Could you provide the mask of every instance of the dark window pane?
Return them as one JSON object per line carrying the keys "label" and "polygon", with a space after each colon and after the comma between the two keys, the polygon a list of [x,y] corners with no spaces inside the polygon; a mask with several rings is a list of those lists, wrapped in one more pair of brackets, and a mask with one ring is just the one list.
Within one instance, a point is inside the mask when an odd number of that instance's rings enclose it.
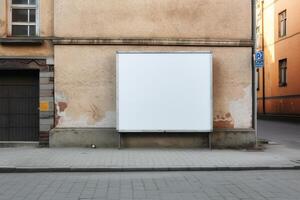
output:
{"label": "dark window pane", "polygon": [[24,25],[13,25],[12,28],[12,35],[15,36],[27,36],[28,34],[28,26]]}
{"label": "dark window pane", "polygon": [[26,9],[13,9],[12,12],[12,22],[28,22],[28,10]]}
{"label": "dark window pane", "polygon": [[29,4],[34,5],[36,4],[36,0],[29,0]]}
{"label": "dark window pane", "polygon": [[36,13],[34,9],[31,9],[30,12],[30,22],[36,22]]}
{"label": "dark window pane", "polygon": [[12,0],[12,4],[28,4],[28,0]]}
{"label": "dark window pane", "polygon": [[279,63],[279,86],[282,87],[287,85],[287,59],[282,59],[284,60],[280,60]]}
{"label": "dark window pane", "polygon": [[36,26],[30,26],[30,33],[29,31],[30,36],[36,36]]}

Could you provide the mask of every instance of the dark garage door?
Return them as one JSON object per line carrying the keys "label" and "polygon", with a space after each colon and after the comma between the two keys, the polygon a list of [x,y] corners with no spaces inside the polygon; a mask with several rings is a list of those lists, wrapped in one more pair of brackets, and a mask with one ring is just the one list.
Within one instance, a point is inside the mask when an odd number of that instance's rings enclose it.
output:
{"label": "dark garage door", "polygon": [[38,109],[39,105],[39,72],[36,70],[0,70],[0,141],[38,141],[39,125],[39,113]]}

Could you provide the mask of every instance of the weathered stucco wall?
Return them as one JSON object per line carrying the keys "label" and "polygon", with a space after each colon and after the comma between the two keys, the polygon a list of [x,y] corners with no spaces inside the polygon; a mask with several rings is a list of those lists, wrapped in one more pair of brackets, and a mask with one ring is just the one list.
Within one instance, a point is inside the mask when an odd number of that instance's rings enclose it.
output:
{"label": "weathered stucco wall", "polygon": [[53,36],[54,32],[54,0],[40,0],[40,36],[44,37],[49,36]]}
{"label": "weathered stucco wall", "polygon": [[12,46],[0,45],[0,56],[6,57],[4,56],[11,57],[22,57],[26,58],[27,57],[52,57],[53,55],[53,46],[50,41],[47,41],[47,40],[40,46]]}
{"label": "weathered stucco wall", "polygon": [[7,30],[7,9],[6,11],[7,5],[6,0],[0,0],[0,37],[2,37],[6,36]]}
{"label": "weathered stucco wall", "polygon": [[251,128],[252,122],[251,71],[251,48],[211,48],[189,47],[165,47],[121,46],[91,46],[85,45],[77,46],[70,45],[66,46],[58,45],[55,48],[55,97],[57,113],[57,127],[115,127],[116,122],[115,117],[116,108],[115,85],[116,80],[115,63],[115,54],[116,50],[127,51],[189,51],[212,50],[214,57],[214,128]]}
{"label": "weathered stucco wall", "polygon": [[156,37],[179,38],[215,38],[238,39],[251,39],[251,0],[151,0],[100,0],[55,0],[54,9],[55,23],[55,36],[62,37]]}
{"label": "weathered stucco wall", "polygon": [[[53,55],[53,47],[50,41],[46,40],[44,44],[40,46],[6,46],[0,45],[0,56],[17,56],[26,57],[41,56],[45,57]],[[40,30],[40,37],[43,38],[53,36],[53,8],[54,4],[53,0],[40,0],[39,6],[40,12],[40,20],[39,24]],[[9,37],[8,32],[8,21],[9,11],[7,5],[8,0],[0,0],[0,37],[3,38]]]}

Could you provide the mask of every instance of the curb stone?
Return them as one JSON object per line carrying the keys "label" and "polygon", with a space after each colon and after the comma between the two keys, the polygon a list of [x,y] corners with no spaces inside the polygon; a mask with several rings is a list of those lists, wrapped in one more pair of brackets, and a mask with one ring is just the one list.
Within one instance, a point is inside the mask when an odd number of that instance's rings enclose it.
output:
{"label": "curb stone", "polygon": [[71,172],[152,172],[156,172],[179,171],[238,171],[273,170],[300,170],[300,165],[298,166],[294,166],[276,167],[272,166],[266,167],[173,167],[175,168],[169,167],[161,167],[155,168],[151,167],[147,168],[143,167],[139,168],[140,167],[120,168],[107,168],[103,167],[99,168],[87,168],[65,167],[57,167],[59,168],[54,167],[50,168],[51,167],[0,167],[0,173],[42,173]]}

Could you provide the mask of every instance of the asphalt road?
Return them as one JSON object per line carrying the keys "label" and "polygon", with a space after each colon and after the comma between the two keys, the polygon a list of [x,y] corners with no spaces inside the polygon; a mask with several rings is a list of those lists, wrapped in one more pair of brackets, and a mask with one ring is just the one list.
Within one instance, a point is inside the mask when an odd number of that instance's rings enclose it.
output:
{"label": "asphalt road", "polygon": [[263,139],[287,146],[287,147],[292,148],[300,149],[300,122],[285,121],[273,120],[258,120],[258,138]]}
{"label": "asphalt road", "polygon": [[6,200],[93,200],[142,200],[146,199],[151,200],[298,200],[300,196],[300,174],[297,169],[292,171],[260,171],[212,172],[150,172],[144,173],[140,172],[122,173],[60,173],[0,174],[0,200]]}

